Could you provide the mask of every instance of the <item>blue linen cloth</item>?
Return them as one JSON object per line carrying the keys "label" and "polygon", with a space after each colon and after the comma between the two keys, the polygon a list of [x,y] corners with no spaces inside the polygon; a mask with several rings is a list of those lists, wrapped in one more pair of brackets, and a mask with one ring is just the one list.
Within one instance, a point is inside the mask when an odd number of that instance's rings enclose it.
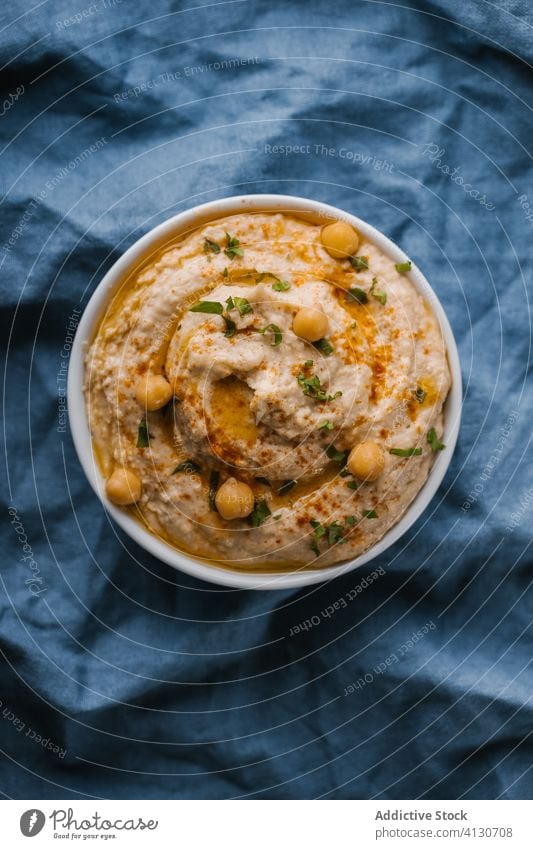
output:
{"label": "blue linen cloth", "polygon": [[[235,0],[215,4],[110,0],[28,3],[17,0],[6,7],[0,33],[2,96],[1,309],[5,362],[3,540],[0,634],[2,661],[0,696],[1,793],[13,798],[526,798],[532,796],[530,570],[526,552],[533,518],[533,497],[526,452],[530,429],[525,382],[530,341],[526,280],[531,279],[533,208],[530,101],[533,20],[528,0],[419,2]],[[66,423],[64,392],[72,334],[89,297],[104,273],[128,246],[153,226],[201,201],[252,191],[296,194],[329,202],[362,216],[397,242],[423,269],[446,309],[461,352],[465,409],[458,447],[439,494],[412,530],[380,559],[344,577],[306,590],[259,593],[229,590],[192,580],[147,555],[110,522],[80,469]]]}

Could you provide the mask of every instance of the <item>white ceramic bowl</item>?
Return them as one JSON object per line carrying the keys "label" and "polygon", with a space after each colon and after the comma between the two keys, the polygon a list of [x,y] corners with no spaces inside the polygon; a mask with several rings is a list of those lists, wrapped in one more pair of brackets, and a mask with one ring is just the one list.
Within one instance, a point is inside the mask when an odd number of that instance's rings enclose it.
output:
{"label": "white ceramic bowl", "polygon": [[129,248],[107,273],[94,292],[80,321],[71,353],[68,381],[68,407],[71,431],[80,462],[91,485],[114,520],[132,539],[149,552],[173,567],[203,580],[230,587],[253,589],[274,589],[299,587],[331,579],[370,561],[381,555],[406,532],[427,507],[441,483],[452,457],[460,425],[462,386],[459,358],[452,331],[442,306],[422,273],[413,264],[409,276],[410,281],[430,304],[439,322],[447,349],[453,384],[444,409],[444,439],[446,450],[438,454],[424,485],[399,522],[387,532],[379,542],[357,558],[329,568],[282,573],[243,573],[220,567],[177,550],[145,529],[133,516],[110,503],[104,493],[104,481],[93,454],[83,391],[84,359],[100,318],[109,300],[127,272],[136,266],[152,250],[208,221],[236,213],[264,211],[284,211],[328,219],[340,217],[349,222],[362,234],[370,239],[395,262],[407,261],[407,257],[395,244],[365,221],[327,204],[299,197],[267,194],[231,197],[201,205],[173,217],[153,229]]}

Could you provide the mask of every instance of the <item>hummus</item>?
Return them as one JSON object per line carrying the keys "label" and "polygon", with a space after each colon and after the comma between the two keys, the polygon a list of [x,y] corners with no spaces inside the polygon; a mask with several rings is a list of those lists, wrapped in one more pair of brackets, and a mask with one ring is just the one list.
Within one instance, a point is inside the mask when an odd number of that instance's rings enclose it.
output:
{"label": "hummus", "polygon": [[[213,221],[149,260],[121,289],[109,306],[88,353],[85,391],[95,452],[108,483],[108,497],[139,517],[153,533],[188,553],[237,569],[276,569],[317,568],[353,558],[378,541],[396,523],[424,484],[435,455],[442,448],[442,407],[451,384],[445,348],[435,316],[408,279],[409,262],[398,265],[351,229],[349,254],[331,247],[320,224],[283,214],[247,213]],[[229,481],[245,492],[238,510],[224,509],[222,486]]]}

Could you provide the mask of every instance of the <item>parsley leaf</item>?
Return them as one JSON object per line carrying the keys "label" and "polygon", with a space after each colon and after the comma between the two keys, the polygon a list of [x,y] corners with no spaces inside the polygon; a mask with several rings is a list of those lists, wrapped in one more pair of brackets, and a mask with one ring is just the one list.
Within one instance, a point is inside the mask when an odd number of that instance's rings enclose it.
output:
{"label": "parsley leaf", "polygon": [[251,305],[247,299],[235,296],[236,297],[229,297],[226,302],[227,310],[237,309],[240,315],[243,316],[253,311],[253,309]]}
{"label": "parsley leaf", "polygon": [[146,418],[143,418],[139,424],[138,429],[138,434],[136,446],[138,448],[144,448],[149,446],[149,436],[147,425]]}
{"label": "parsley leaf", "polygon": [[372,278],[372,284],[370,288],[370,294],[375,298],[383,305],[385,305],[387,301],[387,293],[380,291],[376,290],[375,288],[378,283],[377,277]]}
{"label": "parsley leaf", "polygon": [[422,448],[408,448],[404,449],[400,448],[389,448],[389,453],[396,456],[403,457],[418,456],[422,454]]}
{"label": "parsley leaf", "polygon": [[[206,301],[199,301],[188,310],[192,312],[221,315],[226,324],[225,337],[231,337],[235,334],[236,328],[235,322],[230,318],[224,314],[224,307],[220,302]],[[228,297],[226,304],[227,311],[236,308],[241,316],[253,310],[247,299],[236,297]]]}
{"label": "parsley leaf", "polygon": [[320,431],[330,431],[334,428],[334,424],[328,420],[327,420],[317,428]]}
{"label": "parsley leaf", "polygon": [[263,328],[258,330],[261,334],[265,334],[266,332],[270,331],[274,334],[274,338],[271,344],[273,347],[277,346],[281,343],[282,339],[282,334],[280,328],[276,325],[271,323],[267,325]]}
{"label": "parsley leaf", "polygon": [[346,291],[346,301],[354,301],[361,305],[368,303],[368,298],[367,293],[363,290],[357,287],[351,289]]}
{"label": "parsley leaf", "polygon": [[191,307],[189,311],[193,312],[213,314],[222,315],[223,311],[223,306],[220,302],[206,301],[199,301]]}
{"label": "parsley leaf", "polygon": [[446,447],[444,443],[440,441],[435,430],[435,428],[431,428],[427,434],[427,441],[430,445],[433,452],[436,452],[442,450]]}
{"label": "parsley leaf", "polygon": [[275,291],[286,291],[290,289],[290,284],[286,281],[279,280],[273,284],[272,285],[272,289]]}
{"label": "parsley leaf", "polygon": [[347,258],[348,259],[353,268],[357,271],[366,270],[369,268],[368,261],[368,257],[360,256],[352,256]]}
{"label": "parsley leaf", "polygon": [[313,536],[317,539],[319,539],[326,534],[326,529],[322,526],[320,522],[316,520],[310,520],[310,523],[314,529]]}
{"label": "parsley leaf", "polygon": [[358,481],[354,479],[351,480],[347,482],[346,481],[346,486],[351,490],[356,490],[358,489],[360,485]]}
{"label": "parsley leaf", "polygon": [[226,325],[226,329],[224,335],[229,338],[235,334],[236,328],[235,322],[227,316],[223,316]]}
{"label": "parsley leaf", "polygon": [[349,451],[341,451],[337,449],[332,444],[326,449],[326,454],[328,458],[335,462],[342,464],[344,466],[348,457]]}
{"label": "parsley leaf", "polygon": [[317,520],[311,520],[310,523],[313,528],[313,540],[310,546],[317,556],[320,554],[318,542],[321,538],[325,537],[329,546],[346,543],[345,534],[349,527],[355,525],[355,517],[349,516],[344,519],[344,524],[334,521],[328,525],[324,526]]}
{"label": "parsley leaf", "polygon": [[193,474],[201,472],[201,468],[192,460],[187,460],[178,464],[171,474],[174,475],[174,474],[184,472],[188,474]]}
{"label": "parsley leaf", "polygon": [[206,238],[204,242],[204,251],[206,254],[210,252],[217,254],[220,253],[221,248],[217,243]]}
{"label": "parsley leaf", "polygon": [[395,267],[397,271],[401,274],[405,273],[411,270],[411,262],[409,261],[405,261],[407,262],[395,263]]}
{"label": "parsley leaf", "polygon": [[240,246],[240,242],[236,237],[231,237],[229,233],[226,233],[227,246],[223,252],[231,259],[233,259],[237,256],[242,257],[244,254],[243,250]]}
{"label": "parsley leaf", "polygon": [[250,520],[253,527],[258,527],[271,515],[271,511],[268,505],[265,500],[256,500],[254,508],[250,516]]}
{"label": "parsley leaf", "polygon": [[329,525],[327,529],[327,539],[329,546],[334,545],[338,543],[342,538],[343,534],[343,527],[335,521]]}
{"label": "parsley leaf", "polygon": [[305,367],[309,367],[313,366],[313,360],[309,359],[310,360],[306,360],[304,364]]}
{"label": "parsley leaf", "polygon": [[371,519],[375,519],[379,517],[375,510],[371,509],[373,510],[363,510],[362,513],[363,518]]}
{"label": "parsley leaf", "polygon": [[314,347],[326,356],[331,354],[334,350],[334,349],[330,342],[324,337],[313,343]]}
{"label": "parsley leaf", "polygon": [[342,395],[342,391],[338,391],[333,395],[328,394],[321,386],[320,378],[316,375],[312,375],[311,377],[307,377],[301,372],[297,377],[297,381],[305,395],[310,397],[317,401],[327,402],[334,400]]}

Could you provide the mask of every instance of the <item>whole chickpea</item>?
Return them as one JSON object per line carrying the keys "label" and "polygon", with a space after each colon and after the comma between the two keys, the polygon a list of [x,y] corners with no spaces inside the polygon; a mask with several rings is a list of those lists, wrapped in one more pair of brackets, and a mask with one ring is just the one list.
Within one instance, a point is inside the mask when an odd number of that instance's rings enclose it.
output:
{"label": "whole chickpea", "polygon": [[327,334],[329,327],[329,323],[327,317],[321,309],[313,307],[303,307],[298,311],[294,317],[292,325],[293,332],[299,337],[310,342],[316,342]]}
{"label": "whole chickpea", "polygon": [[324,226],[321,231],[320,238],[323,246],[329,255],[337,259],[345,259],[355,253],[359,245],[359,236],[352,226],[346,222],[342,221],[336,221]]}
{"label": "whole chickpea", "polygon": [[364,481],[376,481],[383,471],[384,465],[384,453],[381,447],[377,443],[369,441],[361,443],[352,448],[347,461],[347,468],[357,478]]}
{"label": "whole chickpea", "polygon": [[255,500],[253,490],[246,484],[230,476],[221,486],[218,490],[215,497],[215,504],[219,513],[224,519],[229,520],[240,518],[244,518],[251,514],[254,508]]}
{"label": "whole chickpea", "polygon": [[137,502],[140,499],[142,491],[142,483],[138,476],[131,470],[124,467],[115,470],[107,480],[105,488],[106,494],[110,501],[117,505],[123,506]]}
{"label": "whole chickpea", "polygon": [[147,374],[138,381],[135,391],[136,399],[138,403],[144,410],[151,411],[155,411],[160,409],[168,403],[174,394],[170,385],[163,375],[159,375]]}

